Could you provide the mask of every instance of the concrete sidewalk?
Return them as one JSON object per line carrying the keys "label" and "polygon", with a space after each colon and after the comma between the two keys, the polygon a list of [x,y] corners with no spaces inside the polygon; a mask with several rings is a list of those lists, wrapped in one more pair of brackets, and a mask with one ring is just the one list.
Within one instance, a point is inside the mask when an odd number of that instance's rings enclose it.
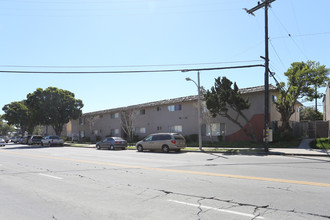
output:
{"label": "concrete sidewalk", "polygon": [[[309,147],[309,143],[314,139],[303,139],[298,148],[270,148],[269,151],[268,155],[284,155],[292,156],[296,155],[297,156],[315,156],[330,157],[330,150],[313,149]],[[215,151],[217,150],[212,151],[212,148],[203,147],[203,149],[208,150],[203,152],[214,153],[231,153],[231,150],[246,150],[248,151],[238,153],[239,154],[243,154],[241,155],[247,154],[251,155],[256,154],[261,155],[259,154],[267,155],[261,151],[261,152],[256,152],[253,150],[250,151],[246,148],[222,148],[229,151],[228,152],[224,151],[224,152]],[[91,144],[93,145],[76,146],[74,147],[91,148],[95,148],[95,144]],[[195,150],[182,150],[185,152],[197,152],[195,153],[202,152],[197,149]],[[236,153],[232,153],[232,154],[236,154]]]}
{"label": "concrete sidewalk", "polygon": [[269,150],[269,154],[274,155],[288,155],[307,156],[320,156],[325,157],[323,156],[330,157],[330,150],[313,149],[291,148],[272,148],[270,149]]}
{"label": "concrete sidewalk", "polygon": [[270,149],[270,153],[273,154],[288,155],[292,155],[311,156],[326,156],[330,157],[330,150],[314,149],[310,148],[310,142],[314,140],[312,139],[303,139],[300,144],[298,148],[276,148]]}

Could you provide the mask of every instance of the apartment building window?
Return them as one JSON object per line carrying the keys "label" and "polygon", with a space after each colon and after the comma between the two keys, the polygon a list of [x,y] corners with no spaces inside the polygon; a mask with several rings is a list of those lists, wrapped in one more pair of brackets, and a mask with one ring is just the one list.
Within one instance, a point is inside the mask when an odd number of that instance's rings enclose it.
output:
{"label": "apartment building window", "polygon": [[277,96],[273,95],[272,96],[272,101],[274,104],[277,100]]}
{"label": "apartment building window", "polygon": [[161,111],[161,107],[157,107],[157,111]]}
{"label": "apartment building window", "polygon": [[111,119],[119,118],[119,113],[112,113],[111,115]]}
{"label": "apartment building window", "polygon": [[136,127],[135,129],[135,133],[144,134],[146,133],[146,128],[144,128]]}
{"label": "apartment building window", "polygon": [[145,109],[140,109],[142,110],[139,110],[138,114],[141,115],[145,115]]}
{"label": "apartment building window", "polygon": [[85,131],[81,131],[80,132],[79,131],[80,135],[81,138],[85,137],[84,132]]}
{"label": "apartment building window", "polygon": [[84,125],[84,121],[86,121],[84,119],[86,118],[80,118],[79,120],[79,124],[82,125]]}
{"label": "apartment building window", "polygon": [[175,111],[181,111],[182,109],[182,108],[181,104],[176,104],[178,105],[172,105],[168,106],[168,109],[170,112]]}
{"label": "apartment building window", "polygon": [[119,129],[111,129],[110,131],[111,135],[118,135],[119,133]]}
{"label": "apartment building window", "polygon": [[162,127],[161,126],[157,126],[157,131],[161,131],[162,129]]}
{"label": "apartment building window", "polygon": [[98,130],[94,130],[93,133],[94,135],[98,135]]}
{"label": "apartment building window", "polygon": [[182,125],[175,125],[173,126],[169,126],[168,129],[169,132],[182,132]]}
{"label": "apartment building window", "polygon": [[210,123],[212,124],[206,125],[206,136],[224,136],[225,134],[225,123]]}

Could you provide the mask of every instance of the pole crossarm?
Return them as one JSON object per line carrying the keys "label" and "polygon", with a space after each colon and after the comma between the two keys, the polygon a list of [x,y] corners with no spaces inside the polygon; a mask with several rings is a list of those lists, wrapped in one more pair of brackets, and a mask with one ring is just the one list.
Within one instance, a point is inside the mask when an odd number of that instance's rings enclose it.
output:
{"label": "pole crossarm", "polygon": [[253,8],[248,10],[249,9],[244,8],[244,11],[245,9],[247,13],[252,15],[255,16],[253,12],[257,11],[257,10],[266,6],[270,6],[268,5],[276,0],[267,0],[263,1],[260,5],[260,2],[258,2],[258,5],[254,7]]}

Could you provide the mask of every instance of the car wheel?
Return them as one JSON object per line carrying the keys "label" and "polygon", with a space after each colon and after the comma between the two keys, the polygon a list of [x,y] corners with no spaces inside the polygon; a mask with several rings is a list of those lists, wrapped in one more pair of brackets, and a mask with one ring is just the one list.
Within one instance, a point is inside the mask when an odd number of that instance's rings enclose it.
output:
{"label": "car wheel", "polygon": [[110,145],[110,150],[115,150],[115,149],[113,145]]}
{"label": "car wheel", "polygon": [[138,145],[137,148],[138,153],[139,152],[143,152],[143,146],[142,145]]}
{"label": "car wheel", "polygon": [[163,145],[162,147],[162,151],[165,153],[168,153],[170,149],[169,148],[167,145]]}
{"label": "car wheel", "polygon": [[99,150],[101,149],[100,145],[96,145],[96,149]]}

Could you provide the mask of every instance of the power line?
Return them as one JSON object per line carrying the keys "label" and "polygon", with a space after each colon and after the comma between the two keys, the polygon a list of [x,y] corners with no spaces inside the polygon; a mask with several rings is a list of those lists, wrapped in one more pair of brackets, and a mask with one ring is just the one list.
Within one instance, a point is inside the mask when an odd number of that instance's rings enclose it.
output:
{"label": "power line", "polygon": [[281,25],[283,28],[287,33],[290,38],[294,43],[296,46],[307,60],[308,60],[308,58],[304,52],[297,43],[292,37],[288,30],[287,29],[281,21],[277,16],[273,10],[271,8],[271,10],[273,13],[275,17]]}
{"label": "power line", "polygon": [[85,71],[87,72],[81,71],[60,71],[62,72],[56,71],[26,71],[8,70],[4,70],[0,71],[0,73],[22,74],[118,74],[139,73],[151,73],[172,72],[181,72],[200,71],[204,71],[219,70],[230,69],[249,68],[260,67],[264,67],[264,65],[260,64],[254,64],[256,65],[235,66],[210,68],[206,68],[186,69],[177,69],[157,70],[134,70],[114,71]]}
{"label": "power line", "polygon": [[330,32],[319,32],[317,33],[311,33],[305,34],[293,35],[288,33],[288,35],[284,36],[273,37],[270,39],[277,39],[286,38],[301,37],[313,36],[322,35],[326,35],[330,34]]}
{"label": "power line", "polygon": [[273,48],[274,51],[277,57],[281,63],[284,68],[285,68],[285,66],[282,60],[276,50],[274,46],[275,45],[273,45],[271,40],[269,40],[270,43],[272,48]]}
{"label": "power line", "polygon": [[101,66],[57,66],[37,65],[0,65],[0,67],[15,68],[128,68],[147,67],[161,67],[180,66],[184,66],[203,65],[211,65],[222,64],[237,63],[241,63],[258,62],[262,60],[248,60],[246,61],[238,61],[218,62],[198,63],[174,64],[167,64],[147,65],[125,65]]}

